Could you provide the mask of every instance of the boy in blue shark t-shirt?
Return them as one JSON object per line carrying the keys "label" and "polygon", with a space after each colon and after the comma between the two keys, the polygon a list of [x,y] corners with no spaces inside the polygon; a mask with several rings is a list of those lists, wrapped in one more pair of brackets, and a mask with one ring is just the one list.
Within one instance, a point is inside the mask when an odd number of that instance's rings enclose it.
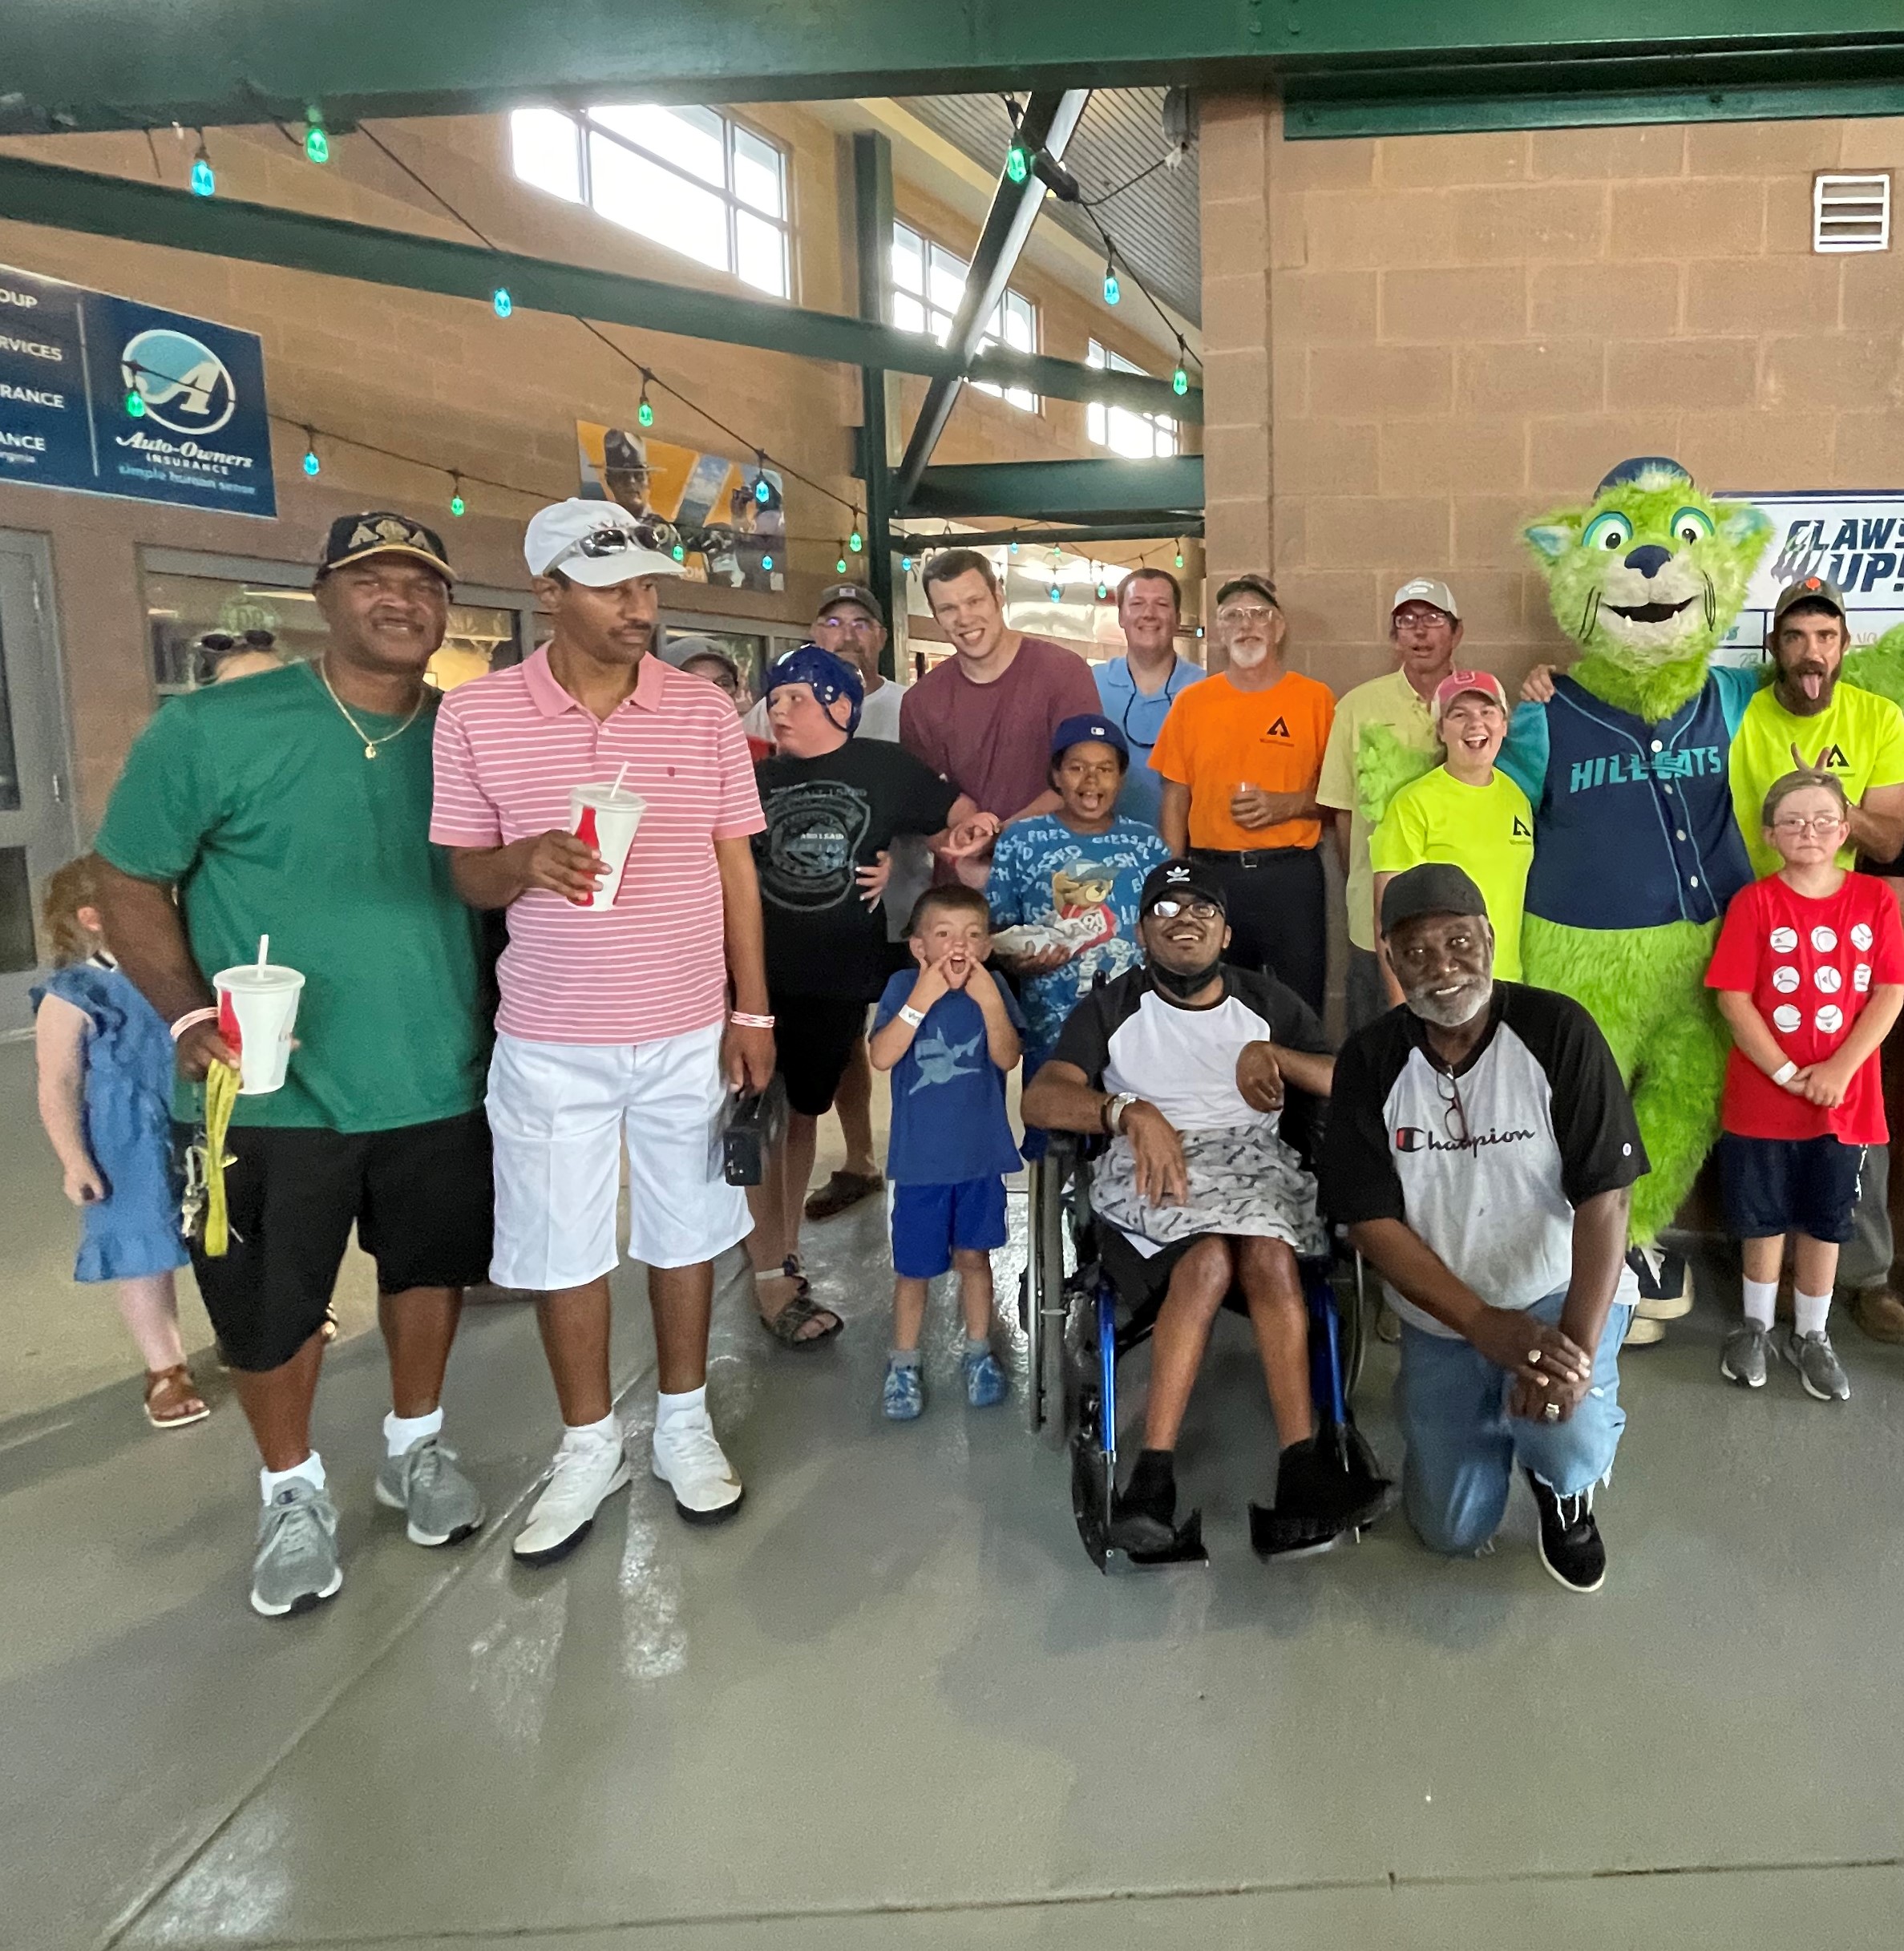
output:
{"label": "boy in blue shark t-shirt", "polygon": [[1005,1105],[1005,1076],[1020,1062],[1023,1020],[1015,1000],[986,967],[991,920],[984,894],[960,885],[929,889],[918,901],[909,925],[909,947],[917,968],[893,975],[879,1000],[868,1048],[872,1068],[891,1072],[891,1118],[887,1169],[893,1190],[894,1340],[883,1389],[883,1411],[891,1420],[916,1420],[924,1407],[919,1351],[929,1280],[956,1268],[966,1330],[964,1369],[968,1403],[979,1408],[1002,1402],[1008,1383],[990,1346],[993,1296],[990,1252],[1007,1242],[1004,1177],[1020,1163]]}

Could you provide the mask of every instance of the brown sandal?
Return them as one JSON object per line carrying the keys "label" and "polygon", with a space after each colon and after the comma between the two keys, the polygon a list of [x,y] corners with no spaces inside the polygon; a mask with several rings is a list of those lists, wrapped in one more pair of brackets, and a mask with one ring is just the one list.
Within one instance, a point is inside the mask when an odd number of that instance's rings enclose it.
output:
{"label": "brown sandal", "polygon": [[[793,1350],[804,1350],[827,1342],[842,1331],[844,1320],[835,1311],[813,1302],[805,1292],[796,1293],[770,1320],[762,1315],[762,1326],[784,1347]],[[824,1316],[831,1324],[816,1334],[802,1334],[801,1330]]]}
{"label": "brown sandal", "polygon": [[209,1408],[197,1392],[188,1368],[181,1363],[158,1371],[147,1371],[144,1402],[146,1417],[156,1429],[177,1428],[206,1419],[210,1414]]}

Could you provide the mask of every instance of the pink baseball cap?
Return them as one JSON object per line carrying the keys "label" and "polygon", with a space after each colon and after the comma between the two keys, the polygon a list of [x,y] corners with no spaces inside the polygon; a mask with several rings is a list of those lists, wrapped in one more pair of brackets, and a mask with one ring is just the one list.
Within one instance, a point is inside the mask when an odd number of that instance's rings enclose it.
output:
{"label": "pink baseball cap", "polygon": [[1432,717],[1437,725],[1447,708],[1457,697],[1473,692],[1491,699],[1506,715],[1509,707],[1504,689],[1498,677],[1484,670],[1457,669],[1437,685],[1432,702]]}

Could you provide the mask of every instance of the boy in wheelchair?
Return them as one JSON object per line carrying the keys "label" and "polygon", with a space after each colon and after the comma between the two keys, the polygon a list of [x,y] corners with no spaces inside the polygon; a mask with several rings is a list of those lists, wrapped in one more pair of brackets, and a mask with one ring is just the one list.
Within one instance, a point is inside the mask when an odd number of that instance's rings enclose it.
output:
{"label": "boy in wheelchair", "polygon": [[1140,896],[1138,933],[1146,963],[1084,997],[1066,1021],[1051,1057],[1025,1090],[1022,1109],[1028,1126],[1110,1137],[1091,1185],[1101,1266],[1134,1313],[1156,1311],[1142,1452],[1115,1505],[1110,1541],[1138,1558],[1164,1555],[1178,1539],[1174,1451],[1216,1314],[1238,1289],[1254,1330],[1281,1448],[1273,1518],[1281,1549],[1318,1549],[1378,1513],[1390,1487],[1343,1471],[1334,1454],[1318,1444],[1308,1348],[1308,1311],[1298,1262],[1327,1252],[1313,1177],[1279,1128],[1288,1090],[1317,1101],[1330,1093],[1333,1067],[1320,1025],[1308,1006],[1272,975],[1227,967],[1221,958],[1230,938],[1222,881],[1195,861],[1171,860],[1151,871]]}

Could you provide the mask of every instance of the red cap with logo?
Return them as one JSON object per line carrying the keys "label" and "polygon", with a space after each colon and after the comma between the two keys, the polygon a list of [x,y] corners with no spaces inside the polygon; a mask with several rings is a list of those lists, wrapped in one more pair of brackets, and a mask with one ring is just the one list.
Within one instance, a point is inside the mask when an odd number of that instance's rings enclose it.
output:
{"label": "red cap with logo", "polygon": [[1446,709],[1460,696],[1471,693],[1484,695],[1498,705],[1505,715],[1509,709],[1505,691],[1500,680],[1491,673],[1477,669],[1454,669],[1437,686],[1432,701],[1432,716],[1437,725]]}

